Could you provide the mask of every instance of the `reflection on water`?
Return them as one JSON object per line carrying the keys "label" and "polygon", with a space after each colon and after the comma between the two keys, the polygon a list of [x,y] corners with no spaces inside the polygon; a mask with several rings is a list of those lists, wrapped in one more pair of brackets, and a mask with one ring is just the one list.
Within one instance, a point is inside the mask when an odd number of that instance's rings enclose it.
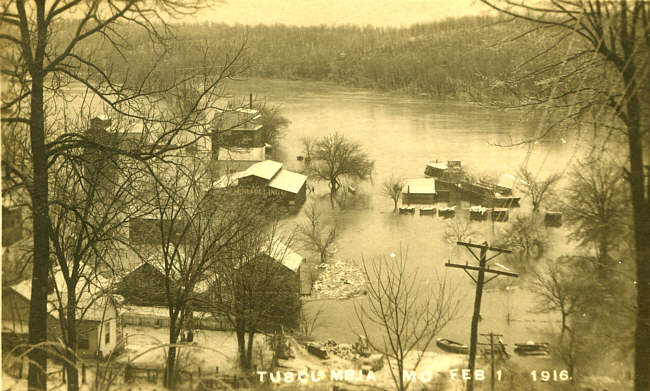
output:
{"label": "reflection on water", "polygon": [[[344,88],[324,83],[317,83],[253,80],[230,85],[234,94],[244,95],[250,93],[266,98],[269,104],[280,105],[283,114],[291,121],[280,146],[280,155],[288,168],[300,170],[304,167],[295,157],[303,154],[300,141],[301,136],[321,137],[335,131],[362,144],[363,148],[376,163],[372,183],[357,185],[357,194],[345,200],[344,210],[330,210],[326,186],[317,184],[315,200],[336,224],[340,234],[337,244],[337,257],[359,261],[399,251],[400,247],[408,249],[409,267],[425,280],[435,274],[446,275],[464,298],[460,317],[445,328],[440,335],[468,342],[475,287],[470,279],[460,270],[446,270],[444,263],[449,259],[459,262],[473,261],[467,252],[460,252],[441,238],[445,229],[444,219],[428,216],[392,215],[392,200],[381,195],[381,182],[392,174],[409,178],[423,177],[425,163],[432,160],[461,160],[463,165],[473,171],[492,175],[515,172],[523,164],[541,175],[566,168],[574,152],[571,140],[566,143],[543,143],[509,148],[497,147],[494,143],[506,143],[535,134],[535,125],[521,122],[517,114],[491,111],[461,103],[438,102]],[[534,339],[542,329],[553,326],[554,319],[530,312],[534,306],[534,295],[520,290],[487,289],[483,294],[481,332],[503,333],[508,344]],[[333,338],[338,342],[355,342],[353,300],[338,301],[309,302],[308,307],[323,306],[326,325],[315,333],[319,339]],[[490,223],[482,223],[482,234],[489,238]]]}

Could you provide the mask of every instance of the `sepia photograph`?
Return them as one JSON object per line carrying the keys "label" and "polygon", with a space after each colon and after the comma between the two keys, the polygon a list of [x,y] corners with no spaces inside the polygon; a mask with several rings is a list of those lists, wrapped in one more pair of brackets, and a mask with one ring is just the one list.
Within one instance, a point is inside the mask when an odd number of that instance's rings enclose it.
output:
{"label": "sepia photograph", "polygon": [[0,0],[1,257],[2,319],[0,391],[649,391],[650,383],[650,2],[643,0]]}

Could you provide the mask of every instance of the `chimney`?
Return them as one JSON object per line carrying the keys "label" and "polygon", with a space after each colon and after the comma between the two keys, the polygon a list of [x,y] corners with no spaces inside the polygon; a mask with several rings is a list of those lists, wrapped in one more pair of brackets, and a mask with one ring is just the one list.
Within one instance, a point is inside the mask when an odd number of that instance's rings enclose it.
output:
{"label": "chimney", "polygon": [[249,108],[252,109],[253,109],[253,95],[251,92],[249,95]]}

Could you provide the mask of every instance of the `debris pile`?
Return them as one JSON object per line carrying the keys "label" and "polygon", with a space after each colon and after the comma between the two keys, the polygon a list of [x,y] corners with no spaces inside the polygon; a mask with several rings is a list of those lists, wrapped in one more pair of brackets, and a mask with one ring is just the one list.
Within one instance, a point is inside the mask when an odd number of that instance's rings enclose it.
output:
{"label": "debris pile", "polygon": [[379,370],[383,367],[384,361],[384,356],[381,354],[370,354],[370,350],[364,344],[366,343],[364,337],[360,336],[360,340],[353,345],[349,344],[337,344],[334,340],[330,339],[319,345],[322,350],[327,351],[328,357],[336,356],[343,359],[357,362],[361,369],[366,371],[370,370],[375,371]]}
{"label": "debris pile", "polygon": [[352,345],[348,344],[337,344],[334,340],[330,339],[321,346],[327,350],[330,355],[335,355],[339,357],[344,359],[351,360],[355,359],[359,357],[358,353],[353,349]]}
{"label": "debris pile", "polygon": [[319,267],[320,271],[318,280],[314,282],[313,289],[314,298],[320,298],[343,299],[355,297],[366,293],[364,273],[355,265],[344,261],[337,261],[332,263],[321,264]]}

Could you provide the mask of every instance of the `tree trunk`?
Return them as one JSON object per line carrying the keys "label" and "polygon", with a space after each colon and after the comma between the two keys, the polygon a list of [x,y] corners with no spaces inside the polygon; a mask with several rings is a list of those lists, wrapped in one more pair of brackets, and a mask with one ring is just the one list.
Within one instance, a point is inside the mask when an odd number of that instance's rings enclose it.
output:
{"label": "tree trunk", "polygon": [[636,254],[638,281],[637,282],[637,301],[638,309],[635,340],[636,340],[635,363],[635,391],[650,390],[650,276],[650,243],[648,239],[650,236],[650,217],[649,208],[646,201],[645,210],[643,214],[636,212],[643,217],[636,217],[636,227],[635,231],[636,243]]}
{"label": "tree trunk", "polygon": [[255,332],[251,330],[248,334],[247,349],[246,356],[247,364],[246,368],[251,370],[252,366],[252,362],[254,343],[254,338]]}
{"label": "tree trunk", "polygon": [[68,391],[78,391],[79,387],[78,379],[77,358],[77,346],[76,301],[76,289],[69,287],[67,300],[66,323],[67,331],[66,352],[65,356],[66,360],[65,364],[68,382],[67,387]]}
{"label": "tree trunk", "polygon": [[405,390],[404,377],[404,364],[403,366],[404,361],[404,357],[400,356],[397,360],[398,380],[398,391],[403,391]]}
{"label": "tree trunk", "polygon": [[632,62],[626,66],[623,72],[623,78],[628,94],[626,103],[627,115],[628,140],[630,168],[628,178],[630,184],[634,216],[634,226],[637,273],[637,305],[638,309],[635,336],[635,391],[644,391],[650,389],[650,326],[650,243],[648,239],[650,235],[650,206],[648,202],[649,195],[645,195],[645,180],[643,160],[643,142],[641,130],[641,110],[636,81],[636,68]]}
{"label": "tree trunk", "polygon": [[334,199],[336,194],[338,190],[338,182],[335,180],[331,180],[330,183],[330,200],[331,208],[334,208]]}
{"label": "tree trunk", "polygon": [[180,331],[177,325],[176,319],[171,318],[170,321],[170,331],[169,346],[167,358],[166,363],[164,384],[168,389],[173,389],[175,384],[175,368],[177,353],[177,347],[173,345],[177,343]]}
{"label": "tree trunk", "polygon": [[167,358],[166,368],[165,375],[165,387],[169,389],[173,389],[175,381],[174,381],[176,353],[177,349],[176,346],[169,346]]}
{"label": "tree trunk", "polygon": [[532,203],[533,208],[532,211],[535,215],[537,213],[539,208],[540,204],[539,200],[533,200]]}
{"label": "tree trunk", "polygon": [[241,368],[246,368],[246,353],[245,332],[243,327],[238,325],[236,332],[238,347],[239,363]]}
{"label": "tree trunk", "polygon": [[598,274],[601,279],[607,279],[607,270],[609,266],[609,259],[607,238],[603,236],[599,241],[597,248],[597,266]]}
{"label": "tree trunk", "polygon": [[44,78],[41,58],[41,66],[34,65],[31,70],[32,81],[30,125],[30,140],[33,159],[33,175],[34,181],[32,190],[33,242],[34,249],[32,278],[31,297],[29,308],[29,343],[32,348],[28,356],[30,361],[28,379],[28,390],[47,390],[47,354],[45,348],[34,347],[47,341],[47,301],[49,258],[48,178],[48,164],[45,146],[44,123],[44,109],[43,84]]}

